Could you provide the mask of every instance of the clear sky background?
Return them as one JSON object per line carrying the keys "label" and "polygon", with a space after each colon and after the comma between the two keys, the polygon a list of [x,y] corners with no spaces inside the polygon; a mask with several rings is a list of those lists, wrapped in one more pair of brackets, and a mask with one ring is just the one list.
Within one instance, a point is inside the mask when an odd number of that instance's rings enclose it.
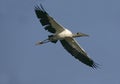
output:
{"label": "clear sky background", "polygon": [[[120,1],[118,0],[0,0],[0,84],[120,84]],[[90,35],[90,37],[82,38],[77,38],[77,40],[86,51],[93,60],[101,65],[100,68],[95,70],[83,64],[70,55],[69,53],[65,51],[59,42],[56,44],[49,43],[41,46],[35,46],[35,42],[46,39],[50,33],[46,32],[41,25],[38,20],[35,14],[34,9],[34,5],[42,3],[47,12],[61,24],[69,29],[74,33],[78,32],[82,32]]]}

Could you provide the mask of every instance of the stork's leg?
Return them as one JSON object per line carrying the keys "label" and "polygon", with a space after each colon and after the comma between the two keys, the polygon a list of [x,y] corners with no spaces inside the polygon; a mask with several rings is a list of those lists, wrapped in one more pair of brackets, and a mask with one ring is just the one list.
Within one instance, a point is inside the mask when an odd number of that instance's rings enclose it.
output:
{"label": "stork's leg", "polygon": [[35,45],[39,45],[50,42],[50,40],[49,39],[45,39],[45,40],[37,42]]}

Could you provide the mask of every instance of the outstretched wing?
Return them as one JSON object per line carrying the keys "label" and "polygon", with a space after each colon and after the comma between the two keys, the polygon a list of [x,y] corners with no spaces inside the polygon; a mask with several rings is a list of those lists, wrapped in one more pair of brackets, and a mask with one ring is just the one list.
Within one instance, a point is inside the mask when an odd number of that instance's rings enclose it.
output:
{"label": "outstretched wing", "polygon": [[47,30],[52,33],[58,33],[63,31],[65,29],[59,24],[50,16],[49,15],[44,9],[40,3],[40,8],[39,6],[35,6],[35,12],[37,16],[37,17],[40,21],[41,25],[44,26],[44,29]]}
{"label": "outstretched wing", "polygon": [[93,60],[89,58],[85,52],[79,45],[75,39],[71,38],[65,38],[64,40],[60,40],[60,41],[63,46],[70,54],[83,63],[93,68],[96,68],[97,66],[97,65]]}

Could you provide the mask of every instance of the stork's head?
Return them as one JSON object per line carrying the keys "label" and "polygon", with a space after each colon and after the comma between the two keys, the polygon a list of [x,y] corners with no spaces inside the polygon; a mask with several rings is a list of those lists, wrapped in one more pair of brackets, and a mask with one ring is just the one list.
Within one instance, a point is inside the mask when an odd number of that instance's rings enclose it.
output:
{"label": "stork's head", "polygon": [[74,33],[73,37],[80,37],[87,36],[88,38],[89,35],[82,33],[79,32],[75,34]]}

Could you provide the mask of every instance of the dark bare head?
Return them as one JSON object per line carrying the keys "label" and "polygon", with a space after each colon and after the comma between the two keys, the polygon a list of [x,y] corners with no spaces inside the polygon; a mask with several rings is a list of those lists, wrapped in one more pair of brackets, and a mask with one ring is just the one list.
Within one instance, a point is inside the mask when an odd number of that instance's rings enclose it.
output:
{"label": "dark bare head", "polygon": [[73,34],[73,38],[78,37],[84,37],[82,36],[88,37],[89,35],[83,33],[77,32],[79,33]]}

